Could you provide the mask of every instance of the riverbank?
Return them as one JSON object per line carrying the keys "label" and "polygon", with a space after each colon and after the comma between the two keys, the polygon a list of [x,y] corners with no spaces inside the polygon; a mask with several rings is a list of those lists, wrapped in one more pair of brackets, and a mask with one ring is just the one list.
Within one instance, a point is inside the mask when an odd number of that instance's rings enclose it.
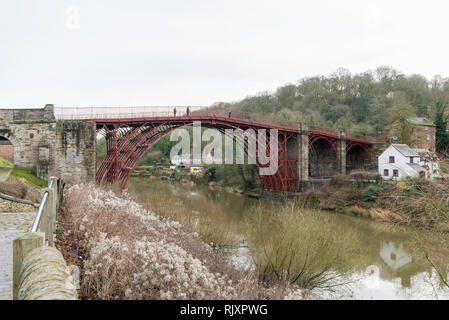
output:
{"label": "riverbank", "polygon": [[433,231],[449,232],[449,182],[442,182],[438,183],[422,179],[409,179],[399,182],[385,182],[380,179],[375,182],[368,182],[370,177],[337,175],[319,189],[306,191],[298,196],[297,201],[306,207],[363,217],[377,221],[409,226],[416,228]]}
{"label": "riverbank", "polygon": [[[290,299],[304,299],[316,296],[298,286],[280,282],[261,282],[255,273],[237,269],[228,262],[222,251],[204,242],[197,235],[186,232],[180,223],[160,217],[153,212],[145,209],[131,198],[128,194],[123,194],[119,197],[112,192],[99,189],[92,185],[78,185],[67,189],[65,201],[65,219],[62,223],[58,244],[70,237],[82,259],[76,261],[82,269],[82,295],[84,299]],[[70,250],[62,250],[66,256]]]}
{"label": "riverbank", "polygon": [[[372,220],[334,212],[304,208],[301,203],[292,201],[284,203],[252,199],[239,194],[213,190],[204,186],[165,182],[157,179],[131,178],[128,185],[130,191],[144,207],[168,217],[177,216],[171,220],[183,221],[183,228],[190,226],[193,232],[197,231],[199,237],[214,241],[214,247],[218,246],[229,252],[228,260],[238,267],[252,267],[262,278],[277,277],[276,273],[264,272],[265,266],[273,264],[278,275],[294,274],[306,264],[306,271],[297,273],[301,277],[291,276],[290,279],[324,287],[311,290],[322,298],[339,299],[418,299],[449,298],[449,292],[442,287],[438,274],[426,258],[426,254],[438,268],[444,272],[449,264],[447,253],[448,235],[416,229],[391,223],[381,223]],[[323,269],[328,269],[324,283],[310,282],[309,275],[320,274]],[[221,235],[230,235],[231,241],[220,242]],[[285,273],[278,271],[284,269]]]}
{"label": "riverbank", "polygon": [[260,194],[259,182],[257,176],[254,166],[250,165],[229,165],[225,166],[217,165],[204,165],[201,172],[193,174],[186,168],[180,168],[172,169],[162,166],[141,166],[136,168],[131,177],[146,177],[150,179],[159,179],[174,182],[187,183],[191,185],[203,186],[207,186],[216,190],[242,194],[252,197],[258,198]]}
{"label": "riverbank", "polygon": [[[309,187],[305,191],[290,199],[299,203],[306,208],[322,210],[367,218],[375,221],[410,226],[427,230],[449,232],[449,183],[444,181],[438,183],[422,179],[408,179],[401,182],[383,181],[377,173],[373,173],[361,171],[346,175],[337,175],[320,186]],[[192,186],[205,186],[218,192],[222,191],[241,194],[253,198],[258,198],[262,195],[257,188],[245,188],[244,184],[230,185],[222,178],[218,178],[215,173],[211,174],[206,172],[203,176],[182,174],[176,171],[172,171],[173,183],[183,183]],[[148,179],[161,179],[159,175],[149,175]],[[208,170],[215,167],[210,166]]]}

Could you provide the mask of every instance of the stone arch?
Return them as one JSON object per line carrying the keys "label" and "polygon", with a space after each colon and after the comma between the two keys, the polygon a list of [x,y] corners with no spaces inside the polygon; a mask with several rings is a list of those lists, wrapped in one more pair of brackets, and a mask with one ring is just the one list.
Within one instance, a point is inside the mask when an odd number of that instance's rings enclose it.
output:
{"label": "stone arch", "polygon": [[353,170],[363,170],[367,169],[367,166],[369,162],[370,156],[369,151],[363,146],[359,144],[351,144],[347,150],[346,157],[346,172],[349,173]]}
{"label": "stone arch", "polygon": [[20,143],[16,137],[13,133],[12,130],[8,128],[0,128],[0,150],[0,157],[2,157],[13,163],[15,167],[17,163],[17,158],[19,154],[20,148]]}
{"label": "stone arch", "polygon": [[12,163],[14,163],[14,144],[8,139],[6,137],[0,136],[0,157]]}
{"label": "stone arch", "polygon": [[331,139],[324,137],[315,137],[315,139],[309,139],[310,142],[309,147],[309,176],[314,177],[324,177],[333,176],[338,170],[338,159],[336,147],[336,143],[335,139]]}

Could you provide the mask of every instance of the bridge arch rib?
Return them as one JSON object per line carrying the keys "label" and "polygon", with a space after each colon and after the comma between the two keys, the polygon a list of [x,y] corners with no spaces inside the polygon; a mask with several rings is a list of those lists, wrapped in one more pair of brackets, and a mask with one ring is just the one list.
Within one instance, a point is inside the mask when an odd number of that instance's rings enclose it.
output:
{"label": "bridge arch rib", "polygon": [[338,138],[326,135],[311,133],[309,136],[309,176],[314,177],[323,177],[330,176],[334,175],[337,171],[339,159],[338,152]]}
{"label": "bridge arch rib", "polygon": [[[124,122],[97,121],[97,135],[101,134],[106,140],[106,146],[107,150],[105,159],[97,161],[96,178],[96,183],[119,183],[120,187],[124,188],[132,173],[144,155],[161,139],[175,130],[193,124],[193,119],[176,120]],[[265,176],[258,173],[262,190],[277,192],[298,192],[297,151],[289,154],[287,146],[296,136],[294,132],[280,131],[278,137],[278,166],[275,174]],[[212,118],[213,119],[201,119],[202,127],[215,128],[226,135],[226,129],[240,129],[245,130],[251,128],[249,124],[243,125],[238,122]],[[249,141],[245,139],[242,148],[247,154]],[[269,130],[266,142],[269,151]],[[264,167],[257,161],[255,166],[259,168]],[[251,141],[257,145],[257,135],[255,140]],[[238,144],[238,138],[233,140]]]}
{"label": "bridge arch rib", "polygon": [[348,141],[346,144],[346,172],[348,173],[352,170],[362,169],[366,169],[366,164],[372,159],[372,155],[371,146],[366,144],[355,141]]}

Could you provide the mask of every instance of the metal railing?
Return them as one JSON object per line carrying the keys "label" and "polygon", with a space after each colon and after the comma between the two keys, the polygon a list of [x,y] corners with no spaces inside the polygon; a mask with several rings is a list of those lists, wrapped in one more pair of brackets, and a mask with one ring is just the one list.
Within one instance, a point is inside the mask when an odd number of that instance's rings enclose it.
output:
{"label": "metal railing", "polygon": [[100,119],[116,119],[139,118],[144,118],[180,116],[187,116],[187,115],[205,108],[201,106],[140,106],[118,107],[60,107],[54,106],[54,115],[57,120],[77,120]]}
{"label": "metal railing", "polygon": [[[55,118],[59,120],[80,120],[119,119],[168,117],[203,116],[215,116],[247,121],[279,127],[297,130],[299,121],[285,120],[272,117],[219,107],[189,106],[141,106],[119,107],[63,107],[55,106],[54,110]],[[339,136],[340,130],[335,128],[327,128],[313,125],[309,125],[309,130],[329,134],[335,136]],[[346,138],[374,142],[378,140],[375,137],[355,134],[346,131]]]}
{"label": "metal railing", "polygon": [[52,176],[49,180],[48,187],[43,190],[42,200],[40,204],[34,221],[30,232],[40,232],[44,234],[45,244],[49,246],[54,246],[54,236],[56,224],[56,218],[60,200],[63,185],[61,180]]}
{"label": "metal railing", "polygon": [[[42,198],[41,202],[39,206],[37,214],[30,231],[32,232],[36,232],[39,230],[39,226],[41,221],[43,211],[47,201],[49,193],[48,191],[45,191]],[[53,180],[50,180],[50,182],[48,186],[48,188],[52,188],[53,184]]]}
{"label": "metal railing", "polygon": [[50,177],[48,187],[43,190],[41,202],[30,232],[25,233],[13,240],[13,300],[36,299],[47,299],[70,300],[77,299],[77,293],[75,283],[61,252],[55,248],[54,237],[55,239],[56,216],[58,211],[58,207],[62,199],[62,193],[64,185],[61,179]]}

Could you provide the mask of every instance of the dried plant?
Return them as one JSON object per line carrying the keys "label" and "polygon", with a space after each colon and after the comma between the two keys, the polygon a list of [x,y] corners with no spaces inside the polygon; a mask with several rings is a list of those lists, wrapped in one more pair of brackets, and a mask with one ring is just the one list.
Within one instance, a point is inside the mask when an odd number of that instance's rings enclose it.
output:
{"label": "dried plant", "polygon": [[262,299],[307,298],[308,292],[294,285],[275,283],[269,286],[259,281],[256,275],[249,271],[238,270],[227,262],[222,254],[196,236],[185,232],[179,223],[158,216],[154,213],[145,209],[133,200],[125,193],[118,197],[113,192],[100,189],[91,184],[73,186],[66,190],[65,210],[71,221],[73,235],[86,254],[83,269],[82,294],[87,299]]}

